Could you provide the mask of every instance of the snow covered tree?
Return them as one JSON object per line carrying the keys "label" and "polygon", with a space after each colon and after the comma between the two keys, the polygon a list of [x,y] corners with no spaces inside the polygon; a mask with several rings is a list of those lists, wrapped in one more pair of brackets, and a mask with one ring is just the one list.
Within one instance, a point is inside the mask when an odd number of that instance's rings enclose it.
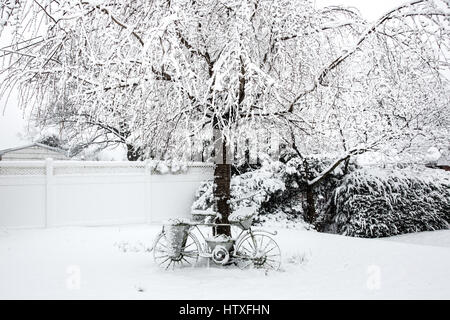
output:
{"label": "snow covered tree", "polygon": [[[226,222],[230,211],[230,153],[233,145],[239,145],[260,128],[274,128],[283,135],[292,131],[294,139],[300,139],[304,150],[321,149],[338,153],[344,148],[344,156],[310,183],[311,189],[336,166],[349,157],[401,135],[410,137],[418,118],[423,132],[428,133],[421,120],[430,118],[434,109],[424,111],[422,103],[438,102],[440,106],[447,106],[440,96],[446,96],[440,69],[447,56],[444,45],[448,42],[449,3],[439,0],[416,0],[389,12],[372,25],[368,25],[354,10],[341,7],[315,8],[310,1],[264,0],[230,1],[158,0],[115,1],[114,0],[2,1],[2,24],[11,25],[13,37],[11,45],[2,49],[4,82],[1,87],[3,94],[13,87],[19,87],[22,106],[27,108],[39,119],[51,119],[51,123],[68,127],[78,137],[95,144],[103,139],[129,144],[140,157],[166,158],[186,155],[203,143],[204,137],[212,136],[215,147],[215,200],[222,222]],[[425,69],[434,71],[433,92],[419,91],[413,101],[402,103],[399,109],[407,114],[396,113],[399,100],[394,94],[400,93],[407,97],[423,84],[424,76],[414,80]],[[399,64],[402,48],[408,48],[418,54]],[[415,86],[407,91],[402,91],[404,73]],[[413,73],[407,69],[411,62],[415,63]],[[334,148],[336,141],[340,141],[341,149]]]}

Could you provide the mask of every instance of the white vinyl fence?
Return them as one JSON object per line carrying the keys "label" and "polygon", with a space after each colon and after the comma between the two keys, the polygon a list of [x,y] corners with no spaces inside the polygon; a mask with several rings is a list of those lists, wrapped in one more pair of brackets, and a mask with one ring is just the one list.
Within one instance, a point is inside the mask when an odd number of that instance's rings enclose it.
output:
{"label": "white vinyl fence", "polygon": [[158,174],[151,171],[150,162],[55,161],[48,159],[44,161],[0,161],[0,227],[44,227],[70,225],[99,225],[160,222],[172,217],[188,217],[195,193],[201,181],[213,179],[213,165],[205,163],[191,163],[183,173]]}

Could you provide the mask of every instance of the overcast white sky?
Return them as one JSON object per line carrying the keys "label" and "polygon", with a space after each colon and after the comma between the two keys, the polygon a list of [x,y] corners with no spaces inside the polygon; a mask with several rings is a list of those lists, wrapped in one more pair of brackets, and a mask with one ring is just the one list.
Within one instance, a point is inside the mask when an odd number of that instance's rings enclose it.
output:
{"label": "overcast white sky", "polygon": [[[17,108],[17,100],[15,96],[11,96],[4,110],[4,105],[5,97],[0,97],[0,150],[6,148],[22,145],[30,142],[20,138],[20,135],[24,135],[26,131],[27,123],[24,119],[23,112]],[[405,2],[405,0],[316,0],[315,2],[317,7],[322,7],[332,5],[340,5],[351,6],[357,8],[365,18],[372,21],[376,19],[392,8],[396,7]],[[4,31],[0,40],[0,47],[2,47],[8,43],[7,36]]]}

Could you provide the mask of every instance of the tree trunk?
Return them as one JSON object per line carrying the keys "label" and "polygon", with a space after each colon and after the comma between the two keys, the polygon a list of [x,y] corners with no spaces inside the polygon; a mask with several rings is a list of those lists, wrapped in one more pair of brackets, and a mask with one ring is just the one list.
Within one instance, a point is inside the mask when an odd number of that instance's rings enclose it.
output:
{"label": "tree trunk", "polygon": [[127,149],[127,159],[130,161],[135,161],[140,160],[141,156],[142,156],[141,152],[141,148],[136,148],[132,145],[128,144],[126,145]]}
{"label": "tree trunk", "polygon": [[[314,223],[316,216],[315,201],[314,186],[307,183],[306,188],[306,204],[307,202],[306,211],[306,215],[305,220],[309,223]],[[304,164],[305,174],[307,180],[311,179],[311,172],[310,172],[308,163],[306,159],[304,159],[303,164]]]}
{"label": "tree trunk", "polygon": [[[215,156],[216,162],[214,174],[214,180],[215,188],[214,186],[215,211],[219,213],[221,217],[216,221],[219,223],[229,223],[228,219],[231,210],[229,201],[230,199],[231,164],[229,162],[229,154],[226,139],[222,136],[220,131],[216,129],[215,136]],[[231,230],[229,226],[221,226],[216,228],[217,234],[231,235]]]}
{"label": "tree trunk", "polygon": [[[228,218],[230,211],[230,206],[229,202],[230,198],[230,191],[231,169],[231,164],[216,164],[214,174],[214,184],[215,182],[214,194],[216,210],[220,214],[220,218],[218,220],[219,223],[229,223]],[[220,234],[231,235],[231,231],[229,226],[221,226],[217,228],[217,233]]]}
{"label": "tree trunk", "polygon": [[245,155],[244,153],[245,160],[245,164],[248,165],[250,164],[250,146],[249,148],[250,143],[248,137],[245,141]]}
{"label": "tree trunk", "polygon": [[307,210],[306,215],[306,219],[308,223],[314,223],[316,217],[315,200],[314,192],[313,187],[307,186],[306,191]]}

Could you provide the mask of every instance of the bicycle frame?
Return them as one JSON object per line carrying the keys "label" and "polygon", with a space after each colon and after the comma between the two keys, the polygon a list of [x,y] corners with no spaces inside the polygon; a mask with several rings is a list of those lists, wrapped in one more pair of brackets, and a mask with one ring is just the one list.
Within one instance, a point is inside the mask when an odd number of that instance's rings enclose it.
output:
{"label": "bicycle frame", "polygon": [[228,227],[234,226],[238,227],[240,230],[239,234],[234,238],[233,237],[234,242],[234,246],[239,245],[240,241],[244,238],[249,234],[253,238],[254,233],[264,233],[275,236],[278,232],[271,232],[266,230],[260,229],[245,228],[240,224],[234,224],[228,223],[230,224],[218,223],[199,223],[197,224],[193,224],[189,232],[197,238],[194,233],[192,234],[192,229],[197,230],[200,235],[202,240],[201,244],[202,244],[204,248],[201,248],[201,254],[205,257],[209,257],[209,253],[206,244],[206,238],[205,236],[199,227],[203,226],[208,227],[216,228],[220,226],[230,226]]}

